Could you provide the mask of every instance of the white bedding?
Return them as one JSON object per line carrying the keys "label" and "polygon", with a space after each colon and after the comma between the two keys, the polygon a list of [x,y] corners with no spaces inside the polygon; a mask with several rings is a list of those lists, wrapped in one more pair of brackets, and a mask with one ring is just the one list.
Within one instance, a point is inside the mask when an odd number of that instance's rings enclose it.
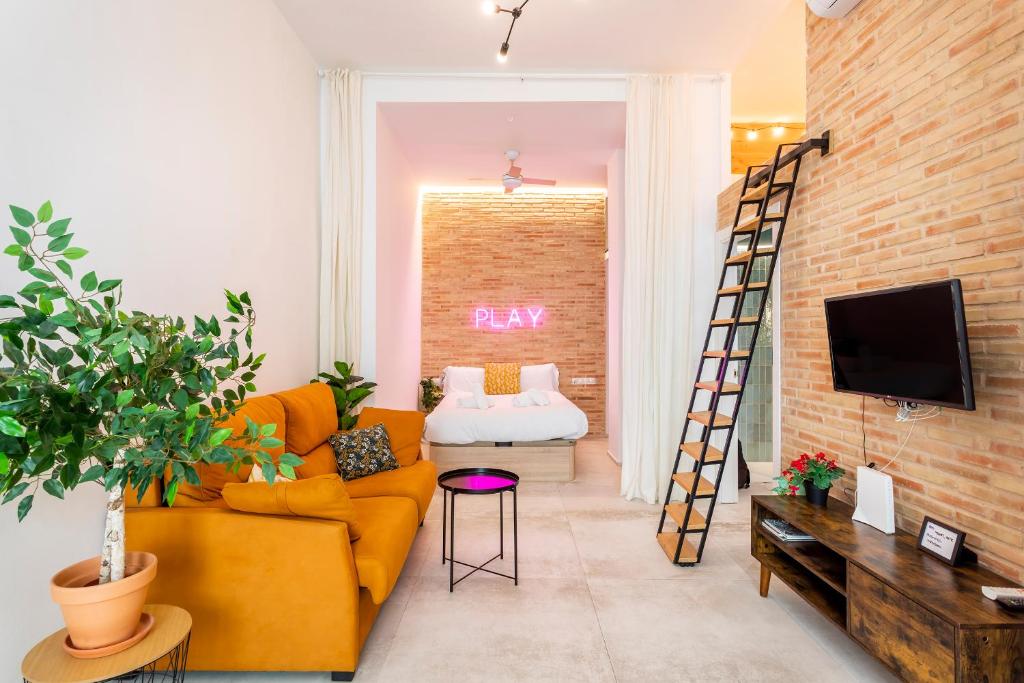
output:
{"label": "white bedding", "polygon": [[581,438],[588,432],[588,422],[585,413],[558,391],[546,391],[551,403],[545,406],[516,407],[512,405],[513,395],[488,396],[495,399],[495,406],[485,409],[458,408],[458,398],[472,395],[467,392],[450,392],[426,419],[425,436],[429,442],[441,444],[467,444],[477,442],[523,442]]}

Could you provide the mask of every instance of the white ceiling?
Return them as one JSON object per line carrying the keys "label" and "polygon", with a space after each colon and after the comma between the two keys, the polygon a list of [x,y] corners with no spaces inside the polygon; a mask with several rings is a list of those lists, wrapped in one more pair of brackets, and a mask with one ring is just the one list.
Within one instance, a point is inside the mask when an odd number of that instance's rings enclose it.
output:
{"label": "white ceiling", "polygon": [[506,149],[519,149],[521,156],[517,162],[525,176],[556,179],[560,187],[605,187],[607,162],[614,151],[625,146],[625,105],[621,102],[464,103],[389,103],[379,105],[380,118],[392,131],[418,182],[425,185],[496,186],[509,165],[503,154]]}
{"label": "white ceiling", "polygon": [[754,41],[784,8],[790,0],[531,0],[516,25],[507,64],[498,64],[495,56],[508,28],[509,15],[483,15],[480,0],[275,0],[280,10],[322,66],[395,71],[521,71],[638,73],[642,72],[731,71],[742,59]]}

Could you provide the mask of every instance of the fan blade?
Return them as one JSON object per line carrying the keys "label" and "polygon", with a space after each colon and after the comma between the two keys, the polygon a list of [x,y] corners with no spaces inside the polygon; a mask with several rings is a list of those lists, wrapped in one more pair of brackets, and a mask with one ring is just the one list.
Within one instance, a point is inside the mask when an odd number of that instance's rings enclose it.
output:
{"label": "fan blade", "polygon": [[509,176],[516,177],[520,176],[522,172],[521,168],[511,164],[508,173]]}
{"label": "fan blade", "polygon": [[523,177],[522,181],[524,184],[541,185],[553,186],[556,185],[556,180],[549,179],[529,178]]}
{"label": "fan blade", "polygon": [[504,193],[508,194],[513,192],[513,190],[514,188],[507,186],[506,186],[504,190]]}

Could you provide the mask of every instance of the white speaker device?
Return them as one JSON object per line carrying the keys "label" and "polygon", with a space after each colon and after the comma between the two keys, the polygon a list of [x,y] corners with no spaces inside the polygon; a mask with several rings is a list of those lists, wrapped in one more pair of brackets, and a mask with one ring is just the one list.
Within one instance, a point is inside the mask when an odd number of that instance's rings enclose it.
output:
{"label": "white speaker device", "polygon": [[857,503],[853,516],[853,520],[867,524],[876,528],[887,534],[895,534],[893,487],[891,477],[876,470],[865,466],[858,466],[857,471]]}
{"label": "white speaker device", "polygon": [[861,0],[807,0],[807,4],[813,13],[819,16],[826,18],[837,19],[845,17],[849,12],[861,2]]}

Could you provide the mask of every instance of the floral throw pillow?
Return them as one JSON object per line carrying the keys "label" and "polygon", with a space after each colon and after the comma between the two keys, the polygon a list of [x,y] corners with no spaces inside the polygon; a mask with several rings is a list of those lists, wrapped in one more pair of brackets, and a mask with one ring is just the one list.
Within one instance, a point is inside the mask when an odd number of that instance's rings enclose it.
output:
{"label": "floral throw pillow", "polygon": [[339,472],[344,480],[351,480],[399,468],[398,462],[392,451],[387,433],[383,424],[376,424],[371,427],[336,433],[328,437],[328,441],[334,451]]}

